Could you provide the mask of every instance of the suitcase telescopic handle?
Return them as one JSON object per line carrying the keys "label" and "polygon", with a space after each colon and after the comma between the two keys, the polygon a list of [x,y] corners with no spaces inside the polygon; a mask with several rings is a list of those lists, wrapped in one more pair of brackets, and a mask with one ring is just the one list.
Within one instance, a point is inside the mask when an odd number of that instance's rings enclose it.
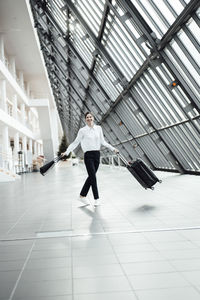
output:
{"label": "suitcase telescopic handle", "polygon": [[126,160],[122,154],[118,152],[117,155],[125,164],[125,165],[129,165],[128,161]]}

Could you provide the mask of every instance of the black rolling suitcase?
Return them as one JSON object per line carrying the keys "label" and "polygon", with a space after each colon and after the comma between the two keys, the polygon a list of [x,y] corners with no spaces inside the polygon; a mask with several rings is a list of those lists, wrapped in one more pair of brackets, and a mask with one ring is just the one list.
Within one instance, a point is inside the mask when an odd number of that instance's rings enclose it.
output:
{"label": "black rolling suitcase", "polygon": [[161,183],[162,181],[158,179],[156,175],[153,172],[141,159],[137,159],[136,161],[132,162],[127,162],[125,158],[120,154],[119,155],[119,156],[125,164],[127,168],[130,172],[136,179],[145,189],[149,188],[153,190],[155,188],[153,187],[157,182]]}

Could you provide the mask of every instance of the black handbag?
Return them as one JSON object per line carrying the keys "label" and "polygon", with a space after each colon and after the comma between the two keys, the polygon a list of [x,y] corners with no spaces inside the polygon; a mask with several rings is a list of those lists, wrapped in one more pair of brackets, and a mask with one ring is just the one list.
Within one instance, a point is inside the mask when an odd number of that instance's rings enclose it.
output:
{"label": "black handbag", "polygon": [[57,163],[61,160],[62,156],[57,156],[59,157],[56,157],[51,161],[44,165],[45,166],[40,167],[40,171],[41,175],[45,176],[50,169],[54,167],[56,163]]}

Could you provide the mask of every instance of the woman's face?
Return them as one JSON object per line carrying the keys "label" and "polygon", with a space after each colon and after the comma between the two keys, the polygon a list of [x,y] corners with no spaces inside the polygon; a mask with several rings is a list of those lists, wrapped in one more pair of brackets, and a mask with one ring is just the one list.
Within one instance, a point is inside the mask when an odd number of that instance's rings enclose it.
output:
{"label": "woman's face", "polygon": [[87,114],[86,119],[85,117],[86,123],[87,125],[91,127],[92,125],[93,127],[94,118],[91,114]]}

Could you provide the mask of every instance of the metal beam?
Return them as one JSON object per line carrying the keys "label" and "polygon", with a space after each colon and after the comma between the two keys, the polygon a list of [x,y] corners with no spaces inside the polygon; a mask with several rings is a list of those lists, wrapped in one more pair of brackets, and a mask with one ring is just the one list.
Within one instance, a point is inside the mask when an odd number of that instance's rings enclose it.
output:
{"label": "metal beam", "polygon": [[[68,63],[66,59],[57,47],[53,42],[54,41],[49,41],[49,42],[51,46],[57,54],[61,56],[62,60],[64,60],[68,69],[72,72],[72,71],[71,67],[70,69]],[[89,74],[91,72],[86,65],[82,60],[78,53],[76,51],[73,47],[69,42],[67,39],[67,44],[74,54],[79,58],[80,58],[81,62],[87,70]],[[102,87],[94,77],[90,75],[97,86],[102,92],[107,99],[111,101],[106,93],[103,89]],[[62,74],[65,79],[65,75],[63,69],[62,71],[60,66],[59,68],[59,64],[55,62],[53,63],[56,63],[56,66]],[[49,17],[49,21],[53,23],[51,23],[54,27],[53,21],[51,18],[51,16],[47,16]],[[85,87],[83,87],[82,83],[79,80],[79,83],[84,89],[85,91]],[[63,34],[62,30],[60,28],[60,32],[57,33],[59,34]],[[52,32],[51,33],[55,39],[57,38]],[[43,36],[41,32],[41,40]],[[99,104],[95,102],[96,106],[97,105]],[[87,108],[86,103],[84,103],[84,104]],[[78,80],[78,78],[76,75],[76,79]],[[59,77],[59,79],[61,83],[61,79]],[[81,101],[85,102],[84,99]],[[40,31],[39,27],[38,30],[39,31]],[[57,28],[58,24],[56,27]],[[99,107],[98,109],[100,109]],[[55,23],[55,20],[54,21]]]}
{"label": "metal beam", "polygon": [[[106,4],[105,3],[104,11],[101,22],[99,33],[97,39],[97,40],[101,41],[103,35],[104,29],[106,22],[109,11],[109,6]],[[91,77],[89,77],[89,79],[87,83],[87,85],[85,89],[85,94],[84,101],[88,100],[87,99],[87,96],[89,92],[90,84]],[[96,56],[94,56],[91,64],[90,73],[94,74],[93,73],[96,65]],[[81,117],[80,119],[80,125],[81,123]],[[84,112],[81,113],[84,114]]]}
{"label": "metal beam", "polygon": [[173,38],[174,36],[191,17],[194,12],[200,7],[200,1],[198,0],[191,0],[184,9],[171,26],[163,37],[158,45],[158,50],[162,50]]}
{"label": "metal beam", "polygon": [[[101,91],[105,97],[105,98],[109,100],[109,102],[113,102],[112,101],[106,92],[98,81],[94,76],[80,55],[71,43],[69,39],[68,40],[65,34],[61,28],[57,23],[52,17],[48,11],[45,11],[46,14],[49,20],[54,27],[55,28],[56,28],[58,33],[62,36],[70,50],[71,50],[78,59],[83,66],[84,68],[88,73],[89,77],[91,77],[91,78],[95,84]],[[66,60],[64,57],[62,58]],[[54,47],[56,47],[55,44]]]}
{"label": "metal beam", "polygon": [[136,73],[128,84],[126,88],[122,91],[115,101],[111,104],[109,109],[106,113],[102,118],[100,123],[104,122],[107,117],[108,117],[110,113],[123,99],[129,91],[133,84],[140,78],[143,73],[149,66],[150,61],[148,58],[142,65]]}
{"label": "metal beam", "polygon": [[149,25],[147,23],[139,12],[134,4],[130,0],[126,1],[122,0],[117,0],[117,1],[119,5],[125,8],[126,12],[130,13],[135,23],[138,28],[144,35],[148,40],[154,51],[155,52],[157,52],[157,45],[154,38],[152,36],[153,31]]}
{"label": "metal beam", "polygon": [[[103,117],[101,121],[101,124],[107,118],[112,110],[120,103],[124,96],[130,89],[133,85],[150,65],[154,66],[154,60],[161,57],[163,61],[167,66],[169,70],[175,78],[177,77],[174,73],[173,71],[166,60],[166,56],[163,52],[160,46],[162,43],[162,39],[159,45],[158,44],[159,51],[152,52],[150,56],[148,57],[140,68],[133,77],[126,87],[117,98],[115,102],[112,104],[107,112]],[[177,24],[183,24],[183,22],[187,22],[190,16],[187,19],[187,13],[191,13],[190,14],[196,10],[200,4],[199,0],[192,0],[186,7],[181,14],[174,23],[177,23],[171,26],[175,26],[174,27],[172,31],[169,28],[169,33],[166,34],[166,37],[170,35],[173,31],[174,29],[174,34],[180,29]],[[190,100],[194,107],[195,108],[200,112],[200,109],[189,94],[185,87],[181,82],[181,79],[179,84]],[[131,3],[125,1],[122,5],[126,6],[127,2],[131,5],[128,5],[133,8]],[[165,45],[165,47],[167,43],[166,41]]]}
{"label": "metal beam", "polygon": [[102,45],[99,39],[97,38],[96,37],[93,32],[87,24],[84,19],[79,13],[75,6],[73,4],[71,0],[65,0],[66,5],[73,13],[77,18],[86,31],[89,35],[93,41],[95,46],[102,55],[113,69],[116,73],[116,77],[120,79],[123,83],[125,79],[126,79],[122,72],[119,69],[110,55]]}

